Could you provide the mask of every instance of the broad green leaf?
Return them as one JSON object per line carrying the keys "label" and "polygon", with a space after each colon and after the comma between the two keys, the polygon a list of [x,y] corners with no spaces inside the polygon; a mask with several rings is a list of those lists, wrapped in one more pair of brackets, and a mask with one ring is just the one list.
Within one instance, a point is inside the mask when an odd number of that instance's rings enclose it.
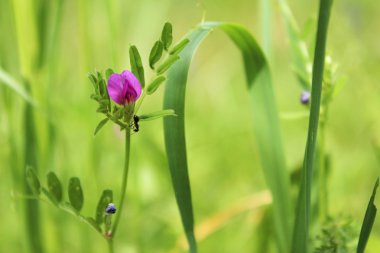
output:
{"label": "broad green leaf", "polygon": [[200,25],[185,37],[191,41],[179,55],[181,59],[170,69],[165,89],[164,109],[173,109],[178,117],[165,117],[164,122],[164,127],[166,151],[174,189],[183,224],[190,247],[190,252],[196,252],[196,245],[193,230],[193,215],[190,186],[188,174],[185,133],[184,128],[185,113],[184,112],[186,83],[191,60],[198,46],[213,29],[219,29],[226,33],[242,53],[248,89],[252,102],[252,114],[254,121],[254,131],[255,131],[265,176],[273,197],[273,208],[275,229],[278,245],[280,252],[288,252],[291,232],[292,211],[291,204],[289,182],[282,145],[278,116],[269,69],[264,56],[256,41],[248,31],[241,26],[225,23],[209,22]]}
{"label": "broad green leaf", "polygon": [[147,94],[150,95],[154,93],[158,88],[166,79],[164,76],[157,76],[159,77],[155,78],[147,88]]}
{"label": "broad green leaf", "polygon": [[316,42],[312,79],[311,104],[308,133],[301,180],[300,188],[296,210],[296,217],[294,226],[292,248],[291,253],[308,253],[309,230],[310,218],[311,192],[313,171],[315,164],[315,157],[320,108],[323,76],[324,71],[325,55],[326,42],[327,36],[328,24],[332,2],[332,0],[321,0],[320,4]]}
{"label": "broad green leaf", "polygon": [[151,50],[149,57],[149,64],[152,69],[154,69],[154,65],[161,59],[164,47],[162,41],[156,41],[152,49]]}
{"label": "broad green leaf", "polygon": [[96,210],[95,219],[97,224],[101,225],[104,221],[103,217],[105,213],[105,210],[108,204],[113,202],[113,194],[112,190],[107,190],[109,189],[105,190],[104,190],[98,202],[97,208]]}
{"label": "broad green leaf", "polygon": [[374,186],[372,194],[366,210],[365,216],[363,221],[359,237],[359,239],[356,253],[364,253],[365,248],[370,234],[374,223],[377,211],[377,209],[375,205],[374,206],[374,201],[376,193],[376,191],[379,185],[379,179],[378,177]]}
{"label": "broad green leaf", "polygon": [[54,197],[57,202],[61,202],[63,194],[62,193],[62,185],[58,178],[54,172],[49,172],[47,175],[47,181],[49,193]]}
{"label": "broad green leaf", "polygon": [[161,40],[163,43],[164,49],[167,50],[168,50],[171,44],[173,39],[172,34],[172,24],[168,22],[166,22],[163,28],[161,36]]}
{"label": "broad green leaf", "polygon": [[27,166],[26,169],[26,179],[29,187],[33,194],[38,195],[40,194],[41,190],[41,186],[39,180],[32,167]]}
{"label": "broad green leaf", "polygon": [[156,111],[158,112],[153,112],[148,114],[144,114],[139,116],[140,121],[145,121],[154,120],[163,117],[172,116],[176,116],[175,111],[170,109],[165,109],[167,110]]}
{"label": "broad green leaf", "polygon": [[172,55],[166,59],[157,69],[157,74],[160,75],[166,72],[180,57],[177,55]]}
{"label": "broad green leaf", "polygon": [[94,134],[95,136],[108,121],[110,119],[106,118],[102,120],[98,123],[98,124],[94,132]]}
{"label": "broad green leaf", "polygon": [[142,61],[140,55],[136,46],[132,45],[129,50],[130,59],[130,63],[132,72],[137,78],[139,80],[142,87],[143,89],[145,86],[145,82],[144,69],[142,63]]}
{"label": "broad green leaf", "polygon": [[68,193],[71,206],[78,212],[82,209],[84,200],[83,193],[80,182],[79,178],[75,177],[71,178],[70,178],[69,182]]}
{"label": "broad green leaf", "polygon": [[25,100],[29,103],[33,105],[35,104],[31,96],[21,83],[17,82],[14,78],[2,69],[0,67],[0,84],[3,84],[7,86]]}
{"label": "broad green leaf", "polygon": [[188,38],[186,38],[182,40],[175,46],[170,50],[169,54],[179,54],[186,46],[189,42],[190,42]]}

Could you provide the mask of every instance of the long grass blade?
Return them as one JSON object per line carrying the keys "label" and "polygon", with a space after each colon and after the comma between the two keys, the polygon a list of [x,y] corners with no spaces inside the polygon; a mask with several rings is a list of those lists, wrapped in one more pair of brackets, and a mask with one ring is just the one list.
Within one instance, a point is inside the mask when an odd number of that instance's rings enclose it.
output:
{"label": "long grass blade", "polygon": [[291,219],[289,188],[289,181],[286,171],[285,161],[282,146],[278,118],[269,69],[262,51],[250,33],[240,26],[230,24],[214,22],[202,23],[186,37],[191,41],[188,45],[180,54],[181,59],[171,69],[168,75],[168,81],[166,85],[164,101],[164,109],[174,109],[177,117],[164,118],[164,127],[166,150],[174,189],[183,224],[190,247],[190,252],[196,252],[196,247],[193,229],[194,222],[189,178],[188,173],[184,124],[185,116],[184,112],[186,81],[191,60],[198,46],[211,30],[218,28],[225,32],[242,53],[248,87],[252,100],[253,115],[255,122],[255,130],[260,151],[260,155],[267,181],[273,197],[276,229],[276,235],[278,239],[279,252],[287,252],[291,231],[290,223]]}
{"label": "long grass blade", "polygon": [[377,211],[377,209],[375,205],[374,206],[374,201],[376,193],[376,191],[379,185],[379,178],[378,178],[375,183],[371,197],[367,207],[364,219],[362,225],[359,237],[359,240],[357,248],[357,253],[364,253],[365,248],[370,234],[374,223]]}
{"label": "long grass blade", "polygon": [[313,68],[312,83],[311,108],[310,113],[308,134],[306,147],[303,166],[301,183],[296,212],[296,216],[294,228],[292,248],[292,253],[304,253],[308,252],[308,244],[310,216],[311,186],[313,172],[317,138],[322,85],[324,67],[325,53],[328,25],[332,3],[332,0],[321,0],[320,4],[316,42]]}

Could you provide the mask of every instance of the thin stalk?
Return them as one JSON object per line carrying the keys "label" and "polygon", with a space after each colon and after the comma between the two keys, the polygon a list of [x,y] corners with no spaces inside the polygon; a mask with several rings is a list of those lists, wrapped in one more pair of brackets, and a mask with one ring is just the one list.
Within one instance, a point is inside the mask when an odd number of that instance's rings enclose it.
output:
{"label": "thin stalk", "polygon": [[108,249],[109,253],[113,253],[114,251],[113,239],[111,238],[109,239],[107,239],[108,247]]}
{"label": "thin stalk", "polygon": [[125,131],[125,159],[123,175],[122,180],[121,195],[120,202],[118,207],[118,211],[117,211],[115,216],[115,220],[112,227],[110,237],[114,237],[115,234],[118,226],[121,215],[123,211],[123,207],[126,190],[129,167],[130,147],[130,130],[128,127]]}
{"label": "thin stalk", "polygon": [[325,221],[328,215],[327,191],[327,176],[326,165],[325,144],[325,124],[322,120],[319,127],[319,154],[320,152],[319,159],[319,193],[319,214],[321,225]]}

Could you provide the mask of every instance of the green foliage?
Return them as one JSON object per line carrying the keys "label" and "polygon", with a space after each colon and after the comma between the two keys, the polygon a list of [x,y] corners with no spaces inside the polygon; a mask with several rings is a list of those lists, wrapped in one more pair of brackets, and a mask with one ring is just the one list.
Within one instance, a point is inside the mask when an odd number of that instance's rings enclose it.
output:
{"label": "green foliage", "polygon": [[320,234],[316,238],[317,245],[315,248],[314,253],[354,253],[354,244],[356,235],[354,228],[352,224],[352,220],[341,216],[339,216],[335,218],[328,218],[322,228]]}
{"label": "green foliage", "polygon": [[130,60],[131,70],[132,72],[137,78],[139,80],[142,87],[143,89],[145,86],[145,79],[144,70],[141,59],[140,54],[136,46],[132,45],[129,49]]}
{"label": "green foliage", "polygon": [[49,193],[53,196],[55,201],[57,202],[61,202],[63,197],[62,190],[62,185],[58,178],[54,172],[49,172],[47,175],[47,181]]}
{"label": "green foliage", "polygon": [[71,178],[70,177],[68,189],[68,194],[70,202],[70,203],[78,213],[82,209],[84,200],[83,193],[80,182],[79,178],[75,177]]}
{"label": "green foliage", "polygon": [[172,178],[172,182],[184,227],[190,247],[191,252],[197,251],[193,231],[193,213],[189,178],[188,173],[185,133],[184,129],[185,113],[184,108],[186,83],[191,60],[197,48],[210,31],[218,28],[226,33],[242,53],[247,83],[252,98],[255,121],[255,130],[259,145],[261,158],[268,183],[273,195],[275,208],[274,212],[279,251],[287,252],[290,230],[291,210],[290,206],[289,185],[283,153],[276,108],[269,71],[262,51],[250,33],[240,26],[223,23],[203,23],[187,36],[191,43],[180,53],[181,60],[169,71],[164,100],[164,108],[173,109],[178,116],[164,119],[164,127],[166,151]]}
{"label": "green foliage", "polygon": [[379,185],[379,179],[378,177],[375,183],[371,197],[367,207],[364,219],[362,225],[360,233],[359,240],[357,248],[357,253],[364,253],[365,248],[370,234],[374,223],[377,211],[377,209],[374,203],[375,198],[377,189]]}
{"label": "green foliage", "polygon": [[41,186],[39,180],[34,171],[33,168],[28,166],[26,169],[26,180],[30,189],[31,190],[33,194],[38,195],[41,193]]}
{"label": "green foliage", "polygon": [[113,202],[113,194],[112,190],[106,189],[108,190],[104,190],[98,202],[98,203],[95,216],[96,223],[100,225],[104,222],[104,216],[105,210],[108,204]]}
{"label": "green foliage", "polygon": [[166,79],[164,76],[158,76],[157,78],[152,81],[149,85],[147,89],[147,94],[149,95],[153,94]]}
{"label": "green foliage", "polygon": [[167,21],[164,25],[161,36],[161,40],[163,44],[165,50],[168,51],[169,48],[171,44],[173,39],[172,32],[172,24],[168,22]]}
{"label": "green foliage", "polygon": [[154,65],[161,59],[164,47],[162,41],[156,41],[152,49],[151,50],[149,57],[149,64],[152,69],[154,69]]}

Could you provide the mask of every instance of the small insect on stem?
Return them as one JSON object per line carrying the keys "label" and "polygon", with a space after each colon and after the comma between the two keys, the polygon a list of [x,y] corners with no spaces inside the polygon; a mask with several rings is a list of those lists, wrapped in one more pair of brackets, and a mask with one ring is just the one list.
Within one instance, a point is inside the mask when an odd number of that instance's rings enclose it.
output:
{"label": "small insect on stem", "polygon": [[133,130],[134,132],[138,132],[139,130],[139,120],[140,120],[138,116],[136,115],[134,115],[133,118],[133,128],[134,126]]}

